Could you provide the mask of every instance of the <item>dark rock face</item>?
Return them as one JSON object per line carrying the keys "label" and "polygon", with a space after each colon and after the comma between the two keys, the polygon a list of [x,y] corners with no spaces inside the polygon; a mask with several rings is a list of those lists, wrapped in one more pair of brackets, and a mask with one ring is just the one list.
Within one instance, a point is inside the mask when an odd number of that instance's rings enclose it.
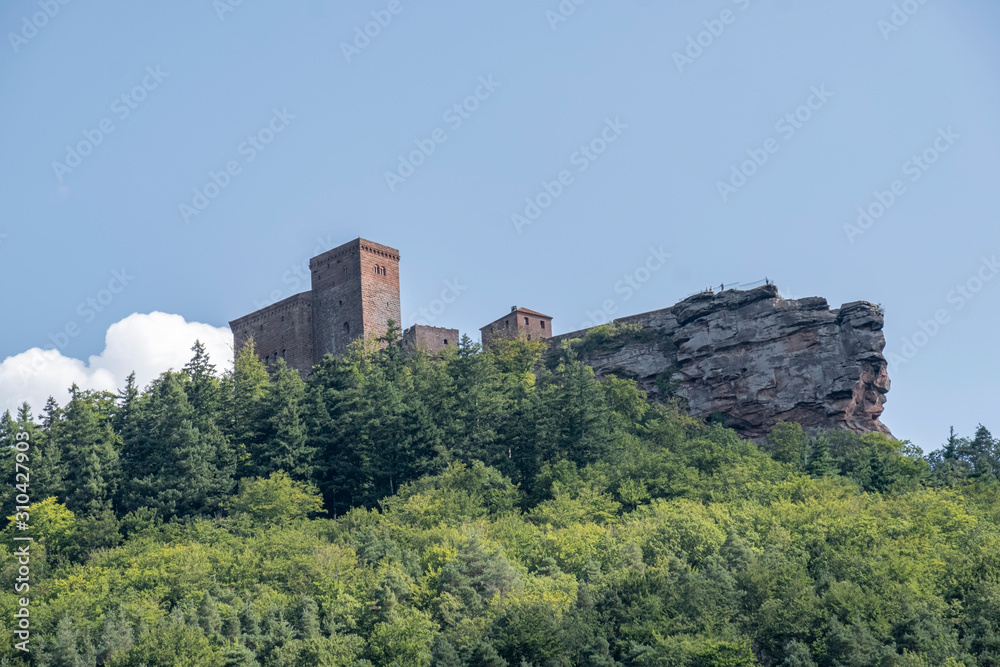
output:
{"label": "dark rock face", "polygon": [[[879,307],[867,302],[852,302],[832,311],[824,298],[780,299],[776,286],[768,285],[748,291],[730,290],[718,294],[706,293],[692,296],[667,309],[625,318],[616,321],[641,326],[644,333],[624,342],[583,352],[583,361],[594,367],[597,374],[635,378],[653,397],[668,391],[685,400],[692,415],[698,416],[725,415],[727,424],[746,437],[762,437],[777,421],[799,421],[807,429],[843,427],[860,433],[890,431],[879,421],[889,384],[884,355],[883,316]],[[579,337],[580,332],[555,338]]]}

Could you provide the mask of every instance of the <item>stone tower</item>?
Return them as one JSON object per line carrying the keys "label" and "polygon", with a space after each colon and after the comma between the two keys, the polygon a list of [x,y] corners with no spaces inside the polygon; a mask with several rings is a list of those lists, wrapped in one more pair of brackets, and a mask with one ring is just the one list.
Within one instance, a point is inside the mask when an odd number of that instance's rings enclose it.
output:
{"label": "stone tower", "polygon": [[390,318],[400,325],[401,315],[399,284],[399,251],[393,248],[359,238],[310,259],[312,290],[295,295],[230,322],[236,349],[241,348],[248,338],[253,337],[260,357],[267,365],[281,358],[304,375],[328,353],[341,355],[352,341],[367,335],[385,335]]}
{"label": "stone tower", "polygon": [[516,339],[524,337],[528,340],[542,340],[551,338],[551,317],[529,309],[513,306],[508,314],[481,328],[481,338],[483,347],[489,347],[490,343],[498,339]]}
{"label": "stone tower", "polygon": [[399,326],[401,321],[401,310],[399,284],[399,251],[393,248],[359,238],[310,259],[313,311],[313,336],[314,364],[318,364],[326,353],[342,354],[350,343],[358,338],[369,335],[385,335],[390,318]]}

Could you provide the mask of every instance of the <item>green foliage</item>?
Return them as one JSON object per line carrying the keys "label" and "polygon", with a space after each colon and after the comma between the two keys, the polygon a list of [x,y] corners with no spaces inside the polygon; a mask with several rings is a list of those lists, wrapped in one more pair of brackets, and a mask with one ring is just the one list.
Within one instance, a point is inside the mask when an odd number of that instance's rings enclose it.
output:
{"label": "green foliage", "polygon": [[629,343],[649,342],[657,339],[657,334],[651,329],[645,329],[640,323],[631,324],[616,322],[612,322],[587,329],[582,338],[569,340],[569,348],[578,357],[585,357],[599,349],[604,350],[618,349]]}
{"label": "green foliage", "polygon": [[[33,497],[44,499],[31,504],[33,665],[201,665],[370,667],[483,665],[620,667],[646,665],[806,667],[1000,664],[1000,498],[998,441],[982,426],[969,439],[952,435],[942,450],[925,457],[913,445],[876,433],[806,432],[797,424],[779,423],[760,445],[741,439],[719,420],[694,420],[672,402],[650,404],[633,381],[611,378],[599,382],[570,345],[545,368],[539,344],[513,340],[485,352],[468,339],[436,360],[399,348],[393,328],[383,340],[360,340],[344,358],[326,358],[305,381],[279,361],[269,371],[244,347],[231,374],[219,378],[200,343],[182,372],[164,374],[141,393],[131,379],[118,396],[74,390],[65,407],[50,401],[37,424],[28,406],[0,417],[0,450],[11,465],[16,432],[30,430]],[[0,555],[0,624],[11,637],[19,563],[9,551]],[[589,344],[606,346],[648,335],[616,324],[593,334]],[[28,665],[9,642],[0,646],[0,664]],[[12,493],[1,498],[13,516]]]}
{"label": "green foliage", "polygon": [[245,515],[256,521],[268,523],[287,523],[313,514],[322,513],[322,501],[316,488],[310,484],[295,481],[282,471],[278,471],[265,478],[246,479],[241,481],[237,494],[226,503],[231,513],[238,515]]}

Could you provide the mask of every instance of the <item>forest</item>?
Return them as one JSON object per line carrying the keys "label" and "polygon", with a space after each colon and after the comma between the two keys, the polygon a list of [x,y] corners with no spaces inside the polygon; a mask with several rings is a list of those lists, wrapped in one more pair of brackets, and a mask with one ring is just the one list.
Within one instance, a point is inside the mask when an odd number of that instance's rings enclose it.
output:
{"label": "forest", "polygon": [[[396,327],[384,339],[359,340],[341,359],[329,356],[304,380],[281,360],[265,367],[250,344],[238,351],[233,369],[221,374],[198,342],[189,363],[139,388],[133,375],[118,393],[72,389],[65,405],[26,406],[0,419],[5,549],[0,558],[0,664],[58,667],[195,665],[215,666],[460,667],[683,667],[1000,666],[1000,442],[985,428],[920,447],[879,434],[804,430],[796,423],[778,423],[761,443],[742,439],[719,418],[696,420],[677,401],[649,402],[632,380],[601,379],[576,358],[581,341],[566,342],[543,362],[544,342],[512,341],[482,349],[465,337],[458,347],[433,358],[400,346]],[[31,535],[30,591],[15,592],[20,564],[14,553],[18,535]],[[19,598],[30,597],[30,653],[15,648]],[[14,472],[17,461],[30,469],[30,482],[18,490]],[[21,490],[31,490],[27,512],[16,508]]]}

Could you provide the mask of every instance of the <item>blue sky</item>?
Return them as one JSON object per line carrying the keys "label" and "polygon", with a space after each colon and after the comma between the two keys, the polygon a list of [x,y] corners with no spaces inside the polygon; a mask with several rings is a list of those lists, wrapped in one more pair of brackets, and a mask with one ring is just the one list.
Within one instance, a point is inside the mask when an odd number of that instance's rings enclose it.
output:
{"label": "blue sky", "polygon": [[[0,10],[0,147],[2,325],[0,361],[38,347],[74,367],[70,375],[40,373],[31,389],[0,373],[2,399],[76,376],[107,384],[127,366],[152,363],[136,337],[191,334],[184,322],[219,327],[262,304],[301,290],[293,269],[318,251],[360,236],[400,248],[404,324],[411,324],[452,283],[461,294],[432,321],[472,334],[515,304],[552,314],[556,333],[592,322],[609,299],[617,316],[665,307],[708,285],[771,278],[788,297],[825,296],[832,305],[864,299],[884,305],[892,387],[882,420],[899,436],[930,450],[939,446],[951,425],[968,435],[979,422],[1000,431],[996,415],[1000,279],[992,280],[1000,244],[995,202],[1000,112],[997,33],[1000,7],[984,0],[846,0],[819,6],[787,0],[723,0],[684,4],[647,1],[437,2],[201,2],[180,4],[10,0]],[[671,256],[637,291],[620,286],[654,251]],[[511,221],[547,190],[558,195],[527,224]],[[93,370],[116,353],[117,365],[99,380]],[[155,312],[183,317],[153,322],[128,317]],[[134,347],[112,352],[110,328]],[[399,163],[423,144],[412,173]],[[858,226],[859,206],[880,215]]]}

